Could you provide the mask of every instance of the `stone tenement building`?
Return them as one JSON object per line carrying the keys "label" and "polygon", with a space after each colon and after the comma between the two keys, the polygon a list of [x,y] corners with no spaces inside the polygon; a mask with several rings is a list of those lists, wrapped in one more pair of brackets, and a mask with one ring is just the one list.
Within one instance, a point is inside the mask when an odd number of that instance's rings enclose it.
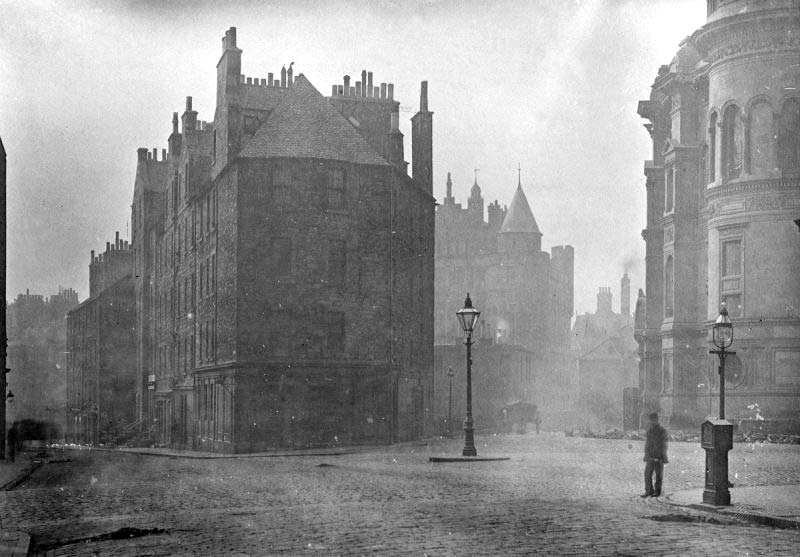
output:
{"label": "stone tenement building", "polygon": [[59,289],[58,293],[46,298],[41,295],[27,293],[21,294],[6,309],[8,343],[7,354],[7,366],[11,371],[7,374],[8,388],[14,395],[13,402],[6,406],[6,416],[9,426],[15,421],[26,419],[40,420],[56,426],[58,437],[64,436],[65,426],[66,353],[66,317],[68,310],[78,304],[78,295],[73,289]]}
{"label": "stone tenement building", "polygon": [[413,439],[423,434],[432,391],[434,199],[432,195],[432,114],[427,107],[427,82],[422,82],[419,111],[412,119],[412,178],[408,176],[393,84],[374,85],[371,71],[352,84],[348,75],[324,98],[302,74],[294,76],[292,65],[266,78],[243,77],[235,27],[226,31],[217,68],[217,102],[213,123],[201,122],[188,97],[180,122],[175,112],[167,152],[139,150],[132,210],[137,359],[137,407],[142,419],[157,426],[157,443],[222,452],[259,451],[267,448],[389,442]]}
{"label": "stone tenement building", "polygon": [[[638,358],[630,302],[630,281],[627,273],[622,276],[620,287],[620,313],[614,313],[612,307],[612,292],[610,287],[601,287],[598,292],[596,313],[578,315],[572,328],[572,348],[578,364],[579,387],[578,424],[593,429],[621,428],[623,424],[623,394],[626,389],[636,388],[638,384]],[[635,420],[638,429],[638,411]]]}
{"label": "stone tenement building", "polygon": [[797,0],[707,0],[708,22],[684,41],[671,64],[660,67],[649,100],[641,101],[638,109],[653,140],[653,159],[645,163],[647,196],[646,261],[646,316],[643,330],[638,331],[644,357],[642,388],[646,410],[659,409],[674,426],[696,428],[707,414],[717,416],[719,391],[718,358],[708,353],[712,347],[710,328],[725,301],[734,326],[734,355],[726,359],[726,419],[753,419],[755,403],[763,417],[775,426],[800,427],[800,236],[795,221],[800,215],[800,4]]}
{"label": "stone tenement building", "polygon": [[114,243],[107,242],[105,252],[96,256],[92,250],[89,267],[90,297],[69,312],[67,318],[67,388],[66,393],[67,427],[66,437],[68,442],[83,444],[107,444],[129,438],[138,432],[135,398],[136,387],[134,298],[132,269],[133,255],[130,243],[120,239],[117,232]]}
{"label": "stone tenement building", "polygon": [[463,306],[467,292],[481,315],[474,337],[477,344],[473,349],[474,413],[478,429],[496,422],[503,405],[518,400],[536,404],[549,413],[569,409],[574,385],[574,360],[570,353],[570,322],[573,309],[573,247],[554,246],[549,254],[541,250],[542,236],[520,183],[507,210],[496,201],[488,206],[488,223],[484,219],[484,200],[476,180],[471,189],[467,209],[454,201],[451,178],[448,173],[446,197],[436,211],[435,370],[436,412],[441,422],[447,417],[449,402],[448,368],[454,369],[452,410],[459,423],[465,412],[465,360],[464,335],[454,313]]}

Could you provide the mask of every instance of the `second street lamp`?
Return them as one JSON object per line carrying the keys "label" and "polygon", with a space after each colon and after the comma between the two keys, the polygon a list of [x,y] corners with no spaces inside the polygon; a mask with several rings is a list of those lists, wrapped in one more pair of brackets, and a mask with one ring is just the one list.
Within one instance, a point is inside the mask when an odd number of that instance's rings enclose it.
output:
{"label": "second street lamp", "polygon": [[481,313],[473,307],[468,292],[465,300],[464,307],[456,312],[459,322],[466,335],[467,358],[466,391],[466,418],[464,422],[465,440],[465,444],[462,452],[462,456],[477,456],[477,453],[474,442],[474,424],[472,414],[471,370],[471,356],[472,334]]}
{"label": "second street lamp", "polygon": [[710,353],[718,355],[720,363],[719,369],[720,385],[719,419],[725,419],[725,360],[726,356],[736,354],[732,351],[725,351],[733,344],[733,326],[728,314],[725,302],[723,303],[718,317],[712,327],[712,338],[713,344],[719,349],[710,351]]}

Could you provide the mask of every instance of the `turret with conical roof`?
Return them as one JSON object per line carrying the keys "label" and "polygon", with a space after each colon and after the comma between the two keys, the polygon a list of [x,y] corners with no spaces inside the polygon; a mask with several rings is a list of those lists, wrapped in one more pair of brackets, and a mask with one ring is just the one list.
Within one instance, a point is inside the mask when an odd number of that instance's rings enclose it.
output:
{"label": "turret with conical roof", "polygon": [[470,196],[468,199],[468,210],[471,217],[472,218],[483,222],[484,212],[484,200],[481,193],[481,189],[477,182],[477,174],[476,174],[474,183],[470,191]]}
{"label": "turret with conical roof", "polygon": [[499,242],[501,251],[541,251],[541,240],[542,236],[524,192],[520,181],[499,232],[500,236]]}

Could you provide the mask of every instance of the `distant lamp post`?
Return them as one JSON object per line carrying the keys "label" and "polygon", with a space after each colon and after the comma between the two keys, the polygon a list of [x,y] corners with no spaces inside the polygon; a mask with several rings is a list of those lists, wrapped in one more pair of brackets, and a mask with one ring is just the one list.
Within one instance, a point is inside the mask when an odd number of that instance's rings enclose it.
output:
{"label": "distant lamp post", "polygon": [[717,350],[710,350],[710,354],[716,354],[719,358],[720,392],[719,419],[708,419],[701,425],[701,447],[706,451],[705,482],[705,488],[703,492],[703,503],[715,505],[730,505],[730,496],[728,476],[728,453],[733,447],[733,425],[725,419],[725,401],[724,397],[725,381],[725,356],[736,353],[727,349],[733,344],[733,326],[727,312],[726,306],[723,302],[718,318],[712,326],[712,341]]}
{"label": "distant lamp post", "polygon": [[447,373],[449,380],[449,388],[448,411],[447,434],[449,438],[452,434],[452,430],[451,426],[452,420],[452,379],[454,376],[454,370],[450,366]]}
{"label": "distant lamp post", "polygon": [[465,300],[464,307],[457,311],[456,315],[463,330],[466,336],[467,357],[466,392],[466,418],[464,422],[465,440],[465,444],[462,452],[462,456],[477,456],[477,453],[474,442],[474,425],[472,413],[471,370],[472,361],[471,356],[472,334],[477,323],[480,313],[477,309],[473,308],[468,292]]}
{"label": "distant lamp post", "polygon": [[727,355],[735,354],[735,352],[726,350],[732,345],[734,336],[733,331],[733,325],[728,315],[726,305],[723,301],[719,316],[712,327],[712,338],[714,346],[719,350],[713,350],[709,352],[718,355],[720,363],[719,367],[720,385],[719,419],[725,419],[725,359]]}

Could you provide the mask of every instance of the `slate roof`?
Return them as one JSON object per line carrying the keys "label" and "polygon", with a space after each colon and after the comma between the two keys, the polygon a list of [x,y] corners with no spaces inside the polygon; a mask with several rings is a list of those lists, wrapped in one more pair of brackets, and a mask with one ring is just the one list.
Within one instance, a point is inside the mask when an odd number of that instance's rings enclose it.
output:
{"label": "slate roof", "polygon": [[532,233],[541,234],[521,185],[519,184],[508,210],[499,233]]}
{"label": "slate roof", "polygon": [[389,166],[390,164],[373,149],[353,127],[313,86],[304,76],[300,73],[280,104],[278,104],[240,152],[239,156],[253,158],[313,158],[344,161],[349,163]]}

